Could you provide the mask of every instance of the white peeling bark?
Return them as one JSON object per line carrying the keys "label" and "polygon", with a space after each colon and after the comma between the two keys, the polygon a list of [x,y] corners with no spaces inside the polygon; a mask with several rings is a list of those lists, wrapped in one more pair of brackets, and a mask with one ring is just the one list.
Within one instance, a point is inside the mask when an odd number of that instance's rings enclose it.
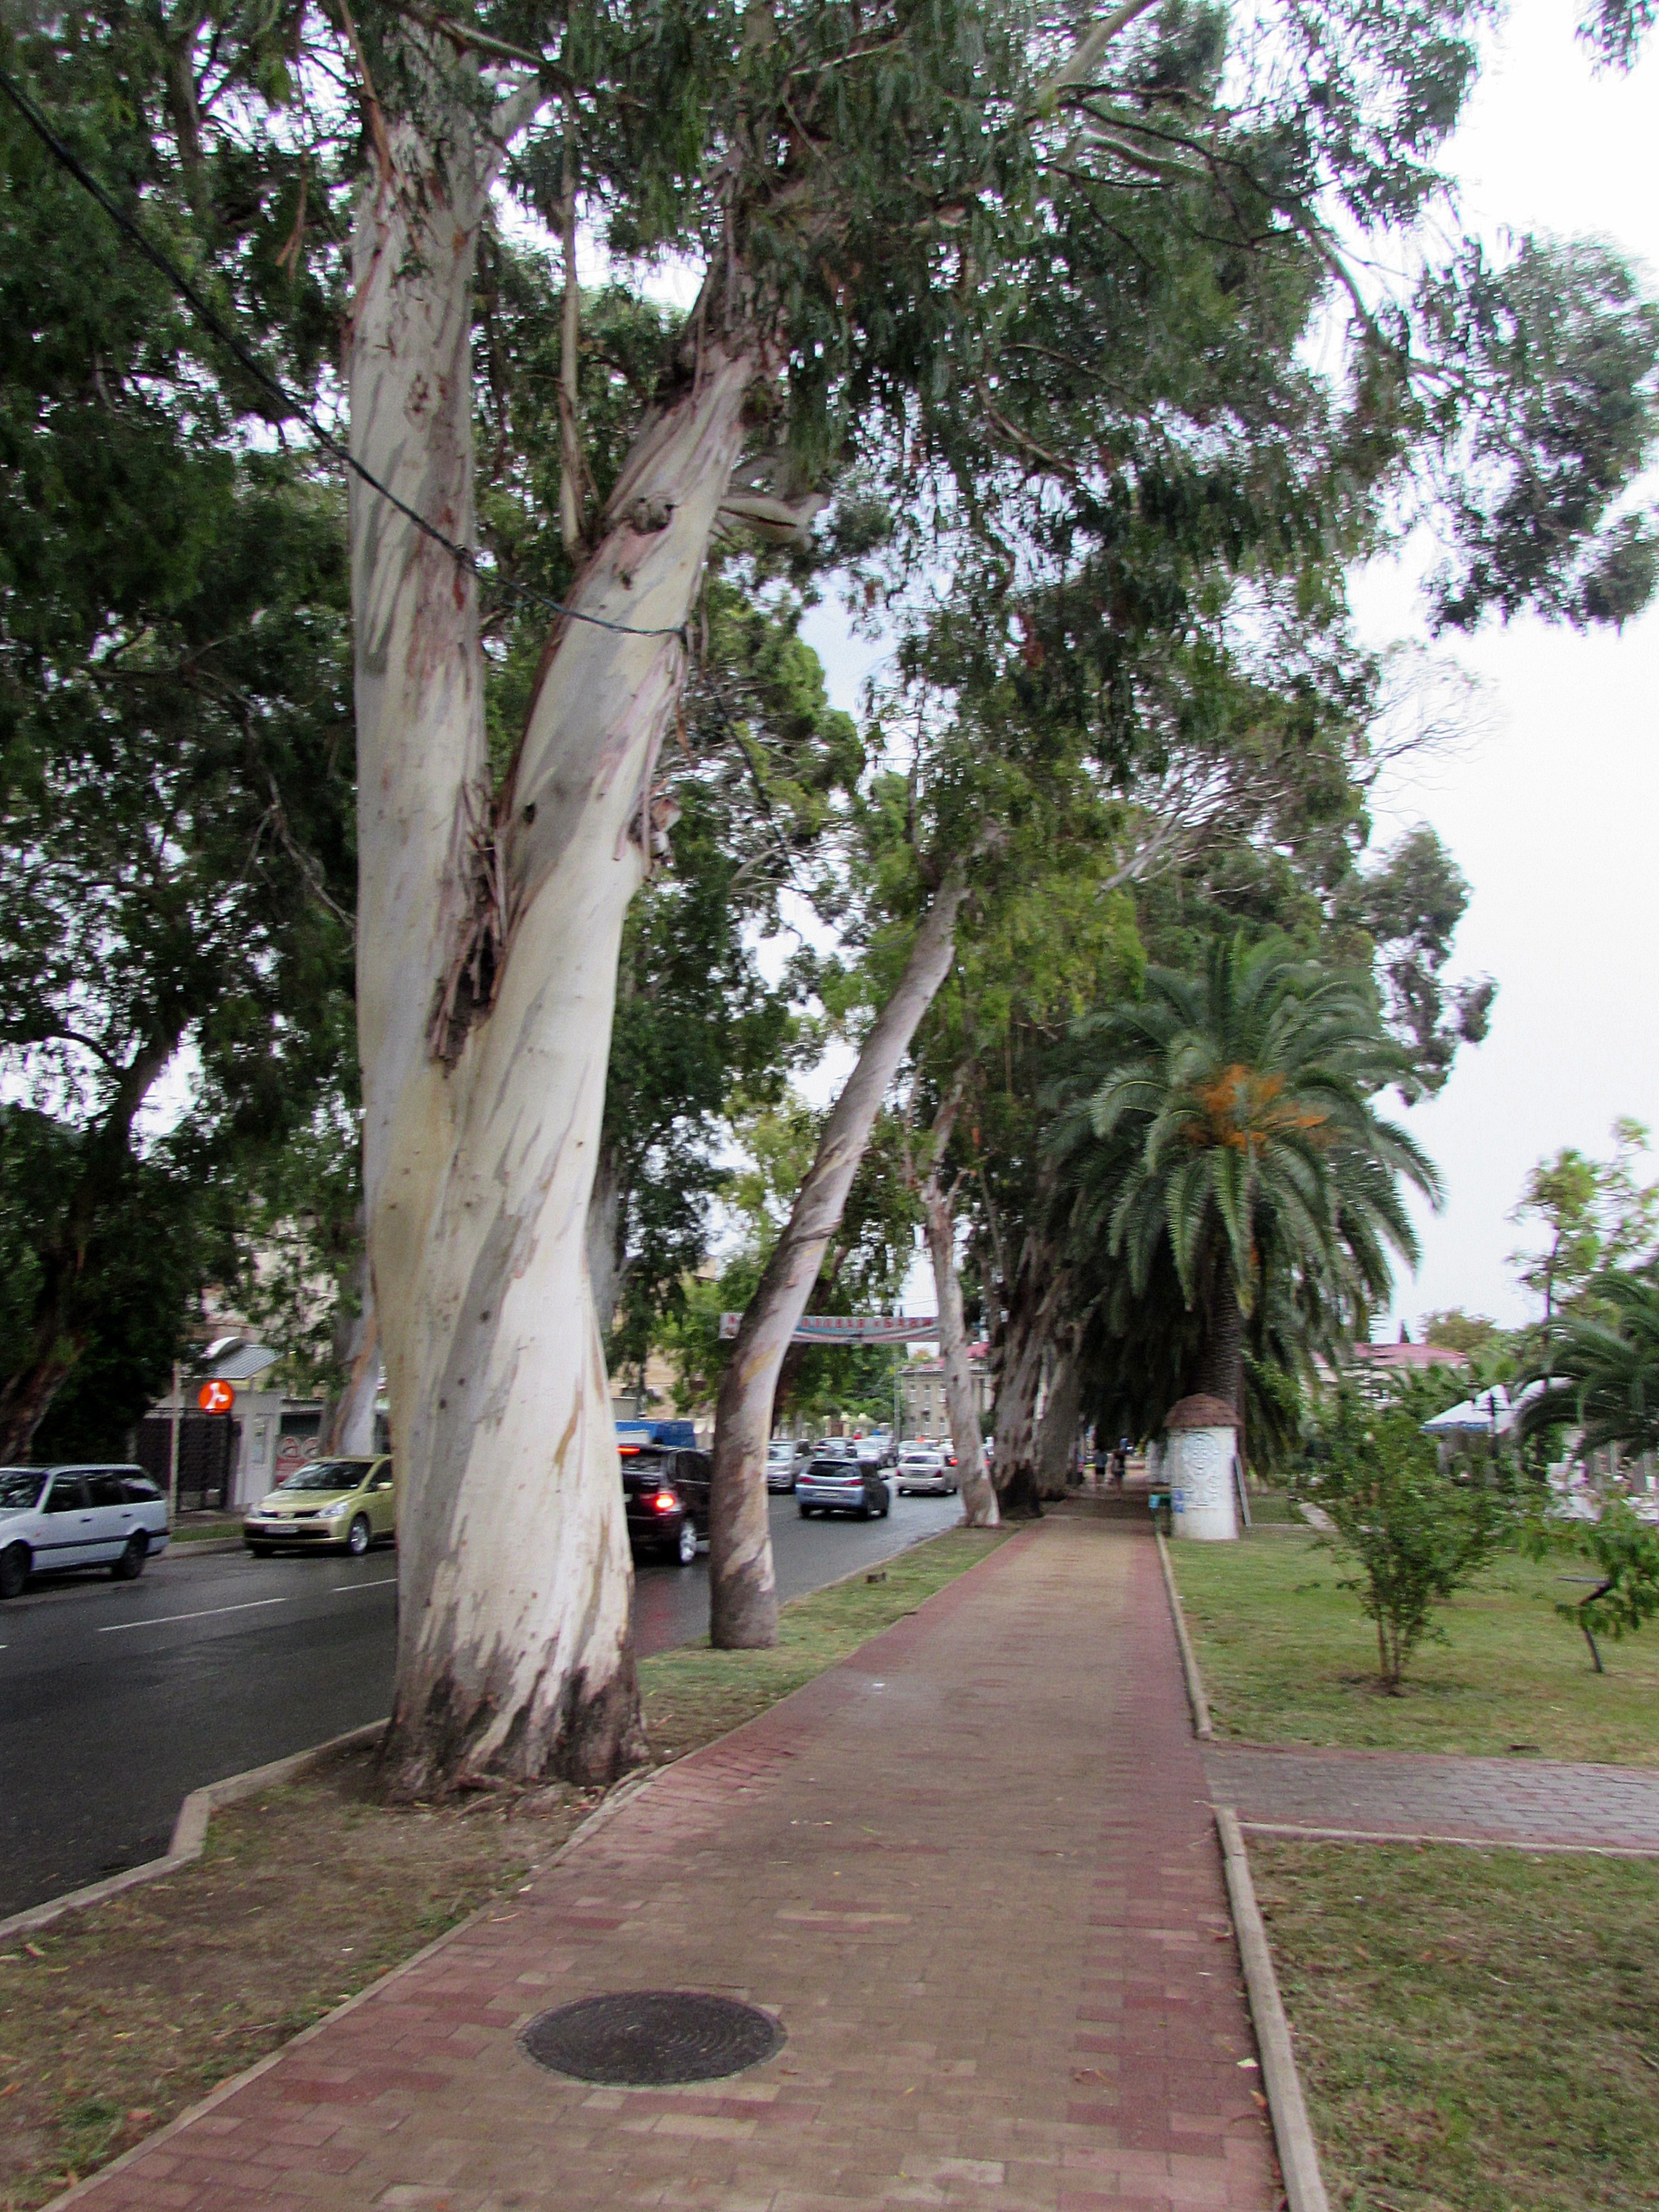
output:
{"label": "white peeling bark", "polygon": [[614,1151],[602,1142],[589,1203],[586,1230],[586,1259],[592,1302],[602,1339],[607,1334],[613,1323],[624,1273],[623,1246],[627,1196]]}
{"label": "white peeling bark", "polygon": [[1000,1517],[994,1484],[990,1478],[975,1395],[956,1246],[954,1188],[945,1187],[941,1169],[959,1112],[966,1070],[957,1078],[936,1115],[931,1132],[933,1153],[927,1175],[919,1190],[934,1283],[949,1428],[959,1471],[965,1525],[995,1528]]}
{"label": "white peeling bark", "polygon": [[984,1442],[975,1402],[957,1257],[954,1214],[947,1195],[933,1183],[922,1192],[926,1228],[935,1285],[940,1350],[951,1436],[960,1473],[964,1522],[969,1527],[997,1527],[1000,1517],[995,1492],[987,1466]]}
{"label": "white peeling bark", "polygon": [[1048,1389],[1036,1445],[1036,1458],[1038,1494],[1044,1498],[1061,1498],[1067,1493],[1075,1468],[1081,1377],[1074,1342],[1069,1331],[1056,1338],[1052,1352]]}
{"label": "white peeling bark", "polygon": [[757,1648],[777,1641],[777,1611],[765,1476],[777,1378],[792,1334],[806,1305],[883,1101],[920,1022],[951,968],[956,920],[967,890],[964,876],[954,872],[939,889],[920,927],[902,979],[873,1026],[833,1110],[790,1216],[742,1321],[717,1401],[711,1508],[711,1640],[718,1649]]}
{"label": "white peeling bark", "polygon": [[[588,617],[556,632],[510,789],[493,807],[488,784],[475,586],[471,573],[369,490],[353,492],[353,582],[358,653],[361,1021],[370,1243],[399,1473],[399,1644],[387,1769],[398,1792],[426,1795],[482,1776],[605,1781],[643,1753],[630,1629],[631,1582],[613,1423],[585,1250],[623,921],[653,841],[651,790],[656,753],[684,679],[683,626],[742,435],[742,404],[757,360],[709,346],[699,376],[641,432],[574,602]],[[350,373],[353,452],[416,510],[464,545],[473,537],[470,287],[495,148],[469,147],[454,113],[441,171],[407,137],[395,146],[410,188],[380,188],[360,222]]]}
{"label": "white peeling bark", "polygon": [[356,1301],[356,1311],[341,1316],[334,1331],[334,1353],[343,1380],[331,1408],[323,1447],[325,1455],[362,1456],[374,1452],[375,1437],[375,1408],[381,1367],[378,1319],[374,1303],[368,1252],[365,1245],[350,1273],[349,1291]]}

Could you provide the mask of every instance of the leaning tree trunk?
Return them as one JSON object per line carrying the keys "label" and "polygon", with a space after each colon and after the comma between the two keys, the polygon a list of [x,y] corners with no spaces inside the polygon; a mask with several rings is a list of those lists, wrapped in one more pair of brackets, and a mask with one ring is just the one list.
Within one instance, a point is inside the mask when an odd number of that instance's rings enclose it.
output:
{"label": "leaning tree trunk", "polygon": [[1035,1454],[1038,1495],[1044,1499],[1063,1498],[1067,1493],[1074,1470],[1081,1395],[1081,1377],[1073,1330],[1061,1331],[1053,1347],[1048,1393],[1037,1437]]}
{"label": "leaning tree trunk", "polygon": [[995,1491],[988,1473],[983,1437],[975,1402],[956,1246],[954,1184],[947,1189],[942,1180],[943,1160],[955,1127],[967,1075],[962,1070],[937,1112],[930,1134],[933,1149],[928,1173],[919,1191],[935,1287],[939,1348],[951,1436],[959,1470],[965,1526],[995,1527],[1000,1520]]}
{"label": "leaning tree trunk", "polygon": [[718,1649],[755,1648],[775,1644],[778,1622],[764,1469],[777,1378],[792,1334],[806,1304],[878,1111],[915,1030],[951,968],[957,915],[966,895],[965,877],[957,871],[941,885],[923,920],[902,978],[874,1024],[834,1109],[787,1224],[740,1324],[718,1398],[711,1505],[711,1640]]}
{"label": "leaning tree trunk", "polygon": [[587,1267],[593,1305],[602,1341],[611,1329],[625,1273],[624,1250],[628,1198],[622,1164],[612,1146],[600,1143],[595,1178],[587,1211],[585,1231]]}
{"label": "leaning tree trunk", "polygon": [[373,1453],[375,1443],[375,1411],[380,1373],[380,1346],[366,1243],[350,1273],[349,1293],[356,1301],[356,1311],[343,1309],[335,1325],[333,1347],[336,1363],[344,1379],[330,1409],[323,1449],[325,1455],[362,1456]]}
{"label": "leaning tree trunk", "polygon": [[[353,487],[352,541],[359,759],[359,1002],[370,1246],[400,1479],[399,1653],[386,1769],[395,1792],[427,1795],[482,1776],[608,1780],[643,1753],[630,1626],[631,1579],[613,1420],[585,1252],[623,917],[652,851],[653,765],[684,680],[683,627],[743,434],[743,401],[761,365],[757,350],[713,338],[691,376],[641,430],[572,598],[582,616],[555,629],[513,775],[492,805],[474,574],[370,489]],[[473,539],[471,332],[473,255],[499,146],[467,143],[465,112],[453,108],[441,163],[405,131],[359,221],[349,370],[353,453],[410,507],[465,546]]]}

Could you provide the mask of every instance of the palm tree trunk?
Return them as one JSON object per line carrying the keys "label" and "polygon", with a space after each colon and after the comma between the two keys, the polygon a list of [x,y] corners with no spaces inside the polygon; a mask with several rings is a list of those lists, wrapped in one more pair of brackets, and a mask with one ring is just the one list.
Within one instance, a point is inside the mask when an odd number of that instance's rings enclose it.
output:
{"label": "palm tree trunk", "polygon": [[1198,1389],[1201,1393],[1219,1398],[1242,1417],[1243,1356],[1243,1316],[1232,1273],[1224,1263],[1216,1267],[1207,1304],[1205,1344],[1200,1366]]}

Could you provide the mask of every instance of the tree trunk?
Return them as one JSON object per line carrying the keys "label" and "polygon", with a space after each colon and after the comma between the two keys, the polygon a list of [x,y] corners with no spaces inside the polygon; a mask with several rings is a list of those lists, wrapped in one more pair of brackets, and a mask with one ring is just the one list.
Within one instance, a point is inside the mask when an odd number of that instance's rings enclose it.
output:
{"label": "tree trunk", "polygon": [[84,1347],[85,1323],[75,1310],[91,1241],[96,1232],[100,1210],[115,1193],[131,1165],[131,1133],[137,1112],[178,1048],[178,1033],[171,1032],[139,1045],[120,1076],[100,1123],[88,1133],[83,1164],[51,1245],[40,1254],[41,1278],[22,1355],[0,1389],[0,1465],[27,1461],[35,1433]]}
{"label": "tree trunk", "polygon": [[909,1178],[921,1205],[935,1287],[939,1346],[951,1437],[958,1466],[965,1526],[995,1527],[1000,1520],[995,1491],[988,1470],[983,1437],[976,1407],[956,1249],[955,1183],[946,1189],[941,1170],[970,1071],[963,1066],[940,1105],[931,1130],[932,1155],[927,1176],[918,1188],[913,1173]]}
{"label": "tree trunk", "polygon": [[586,1259],[593,1305],[603,1341],[613,1325],[624,1273],[624,1244],[628,1193],[623,1180],[622,1166],[612,1146],[601,1143],[586,1224]]}
{"label": "tree trunk", "polygon": [[[759,352],[709,342],[698,370],[641,432],[573,600],[585,616],[555,629],[517,763],[498,806],[491,806],[474,575],[367,486],[354,485],[351,515],[359,757],[359,1006],[369,1239],[400,1480],[398,1656],[386,1771],[396,1794],[428,1795],[483,1776],[605,1782],[643,1754],[630,1627],[631,1577],[613,1422],[586,1250],[623,915],[648,863],[654,757],[684,682],[682,633],[715,513],[743,441],[743,404]],[[357,227],[349,373],[353,453],[414,510],[465,546],[473,540],[471,338],[472,262],[499,145],[469,138],[465,112],[451,106],[441,162],[405,128],[395,145],[398,171],[368,192]]]}
{"label": "tree trunk", "polygon": [[1013,1282],[1007,1291],[998,1334],[993,1476],[1003,1518],[1041,1516],[1036,1468],[1036,1406],[1044,1360],[1067,1286],[1064,1272],[1049,1242],[1031,1231],[1024,1238]]}
{"label": "tree trunk", "polygon": [[1205,1342],[1199,1370],[1198,1391],[1220,1398],[1242,1417],[1243,1407],[1243,1318],[1234,1279],[1224,1256],[1217,1264],[1207,1301]]}
{"label": "tree trunk", "polygon": [[1060,1499],[1067,1494],[1074,1471],[1081,1395],[1081,1378],[1073,1330],[1061,1332],[1054,1345],[1048,1394],[1035,1449],[1038,1495],[1043,1499]]}
{"label": "tree trunk", "polygon": [[378,1328],[366,1242],[351,1272],[349,1290],[356,1301],[356,1312],[341,1311],[334,1330],[334,1355],[344,1379],[330,1410],[323,1448],[325,1455],[364,1456],[373,1453],[375,1446],[375,1409],[381,1364]]}
{"label": "tree trunk", "polygon": [[718,1398],[711,1505],[711,1640],[718,1649],[758,1648],[776,1643],[776,1604],[764,1470],[776,1381],[793,1328],[805,1308],[880,1106],[919,1023],[950,969],[957,915],[966,893],[965,876],[959,870],[946,878],[923,920],[901,981],[878,1018],[834,1109],[787,1224],[740,1325]]}

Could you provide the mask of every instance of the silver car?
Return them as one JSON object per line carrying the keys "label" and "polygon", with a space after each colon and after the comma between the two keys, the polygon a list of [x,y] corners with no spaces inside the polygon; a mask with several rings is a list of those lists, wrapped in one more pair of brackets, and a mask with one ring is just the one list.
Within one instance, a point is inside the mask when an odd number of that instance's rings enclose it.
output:
{"label": "silver car", "polygon": [[934,1448],[906,1447],[900,1454],[896,1474],[896,1488],[900,1496],[913,1494],[949,1495],[957,1492],[958,1486],[955,1458]]}
{"label": "silver car", "polygon": [[891,1509],[886,1474],[875,1464],[837,1455],[832,1457],[817,1456],[796,1477],[797,1508],[802,1518],[838,1511],[854,1511],[862,1518],[885,1517]]}
{"label": "silver car", "polygon": [[107,1566],[116,1580],[132,1580],[141,1575],[147,1559],[164,1552],[168,1541],[167,1502],[160,1489],[137,1466],[99,1464],[0,1470],[0,1600],[21,1595],[32,1574],[100,1565]]}

